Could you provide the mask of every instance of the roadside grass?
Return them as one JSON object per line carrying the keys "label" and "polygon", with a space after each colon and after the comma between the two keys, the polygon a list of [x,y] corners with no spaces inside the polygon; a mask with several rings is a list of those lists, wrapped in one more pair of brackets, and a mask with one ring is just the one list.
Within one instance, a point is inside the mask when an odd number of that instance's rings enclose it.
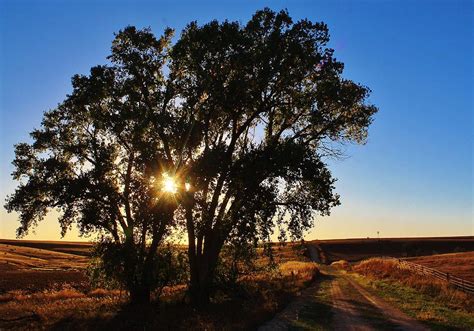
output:
{"label": "roadside grass", "polygon": [[394,281],[415,289],[422,293],[438,299],[450,307],[457,310],[461,309],[469,312],[474,313],[474,298],[471,296],[450,286],[447,282],[428,276],[423,276],[410,270],[399,267],[397,261],[377,258],[373,258],[361,262],[354,266],[353,270],[358,273],[373,279],[390,280]]}
{"label": "roadside grass", "polygon": [[415,274],[407,270],[400,269],[390,261],[378,259],[372,259],[362,262],[353,268],[356,273],[348,274],[362,285],[372,288],[376,294],[398,307],[408,315],[426,323],[430,328],[435,330],[456,329],[474,329],[473,299],[468,295],[451,288],[445,283]]}
{"label": "roadside grass", "polygon": [[281,273],[285,276],[299,276],[299,278],[307,279],[314,276],[314,275],[319,273],[319,269],[317,264],[313,262],[293,261],[288,261],[279,265],[279,269]]}
{"label": "roadside grass", "polygon": [[332,262],[331,265],[332,266],[337,269],[349,271],[352,268],[348,261],[344,260],[337,260],[339,261]]}
{"label": "roadside grass", "polygon": [[58,291],[45,291],[31,294],[20,291],[13,291],[4,295],[0,307],[0,328],[31,329],[45,328],[52,329],[115,329],[119,330],[136,329],[155,329],[160,328],[182,330],[254,329],[268,320],[301,292],[314,278],[307,270],[318,270],[305,265],[298,264],[301,269],[292,266],[293,275],[275,274],[260,274],[245,278],[240,281],[241,293],[237,296],[217,296],[209,306],[199,312],[184,302],[186,288],[184,285],[166,289],[160,300],[139,309],[128,306],[126,295],[113,291],[97,289],[88,293],[84,293],[68,287]]}

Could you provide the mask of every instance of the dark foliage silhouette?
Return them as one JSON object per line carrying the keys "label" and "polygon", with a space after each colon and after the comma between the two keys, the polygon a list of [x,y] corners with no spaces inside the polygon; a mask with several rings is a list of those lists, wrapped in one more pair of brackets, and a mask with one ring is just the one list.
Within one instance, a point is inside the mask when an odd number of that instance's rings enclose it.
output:
{"label": "dark foliage silhouette", "polygon": [[[61,212],[60,222],[64,232],[75,222],[83,233],[102,232],[127,252],[123,255],[124,269],[132,276],[126,282],[136,301],[148,299],[153,276],[152,262],[157,258],[157,249],[172,231],[185,230],[187,234],[191,297],[194,305],[201,306],[208,302],[216,268],[222,248],[228,244],[244,246],[267,240],[277,227],[281,238],[299,239],[312,225],[316,215],[329,215],[331,208],[339,204],[339,197],[334,191],[334,179],[325,163],[325,158],[339,155],[338,144],[346,142],[365,143],[368,128],[378,108],[367,103],[369,89],[342,77],[343,64],[334,58],[332,49],[328,48],[329,34],[326,24],[303,20],[294,23],[286,11],[276,12],[265,9],[255,13],[247,24],[213,21],[202,26],[194,22],[188,25],[174,45],[170,45],[172,30],[166,30],[163,37],[156,39],[149,29],[138,30],[131,26],[118,33],[113,43],[110,65],[93,67],[89,76],[74,76],[74,92],[55,109],[45,114],[41,129],[32,132],[33,144],[17,144],[14,177],[22,182],[15,193],[7,199],[7,210],[20,212],[21,224],[17,234],[23,235],[44,216],[49,208],[58,208]],[[163,191],[163,182],[171,178],[174,186]]]}

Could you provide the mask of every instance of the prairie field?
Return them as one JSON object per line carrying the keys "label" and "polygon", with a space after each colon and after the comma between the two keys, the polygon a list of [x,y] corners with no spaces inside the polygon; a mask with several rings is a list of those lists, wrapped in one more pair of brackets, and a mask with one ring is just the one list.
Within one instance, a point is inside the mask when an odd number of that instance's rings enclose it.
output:
{"label": "prairie field", "polygon": [[[416,319],[423,322],[432,329],[472,329],[474,325],[474,296],[454,288],[444,281],[427,276],[422,277],[418,274],[406,269],[399,268],[397,261],[392,259],[371,258],[355,264],[349,272],[361,283],[370,288],[378,295]],[[468,256],[462,261],[471,261]],[[437,256],[433,256],[431,260],[436,260]],[[469,256],[472,252],[462,254]],[[454,266],[451,270],[455,270]]]}
{"label": "prairie field", "polygon": [[82,256],[90,256],[92,246],[92,242],[79,242],[57,241],[28,240],[0,239],[0,244],[4,244],[13,246],[26,247],[41,249],[53,252],[59,252]]}
{"label": "prairie field", "polygon": [[388,256],[395,257],[413,257],[462,252],[474,251],[474,236],[464,236],[462,237],[440,237],[433,238],[429,237],[423,238],[371,238],[349,239],[325,240],[317,240],[309,242],[307,244],[318,246],[321,262],[329,264],[336,261],[345,260],[352,262],[358,261],[372,257]]}
{"label": "prairie field", "polygon": [[[297,307],[302,310],[301,321],[298,316],[286,321],[287,325],[304,325],[308,328],[325,329],[347,315],[334,309],[332,305],[355,300],[348,312],[356,311],[361,323],[378,328],[393,324],[390,319],[394,309],[414,323],[421,323],[433,329],[454,327],[464,329],[474,326],[473,298],[448,286],[445,282],[419,276],[396,267],[395,261],[374,258],[355,263],[355,259],[364,259],[371,256],[370,244],[366,239],[300,243],[272,244],[273,261],[263,253],[263,248],[257,248],[256,269],[241,275],[230,290],[217,289],[209,306],[199,312],[189,305],[185,284],[166,287],[161,294],[153,293],[151,305],[130,307],[126,291],[91,287],[86,274],[92,245],[88,243],[72,243],[29,241],[0,241],[0,329],[30,330],[41,329],[70,329],[77,330],[114,329],[121,330],[136,329],[211,330],[234,329],[255,329],[285,313],[287,307],[295,307],[289,303],[303,301]],[[465,279],[473,279],[474,251],[412,257],[410,261],[451,273]],[[386,239],[398,243],[392,247],[406,248],[406,242],[412,242],[430,252],[449,250],[468,250],[473,238],[447,238],[430,239],[422,238],[417,240]],[[375,301],[384,300],[386,305],[378,306],[366,301],[354,281],[375,295]],[[318,244],[319,259],[312,256],[318,263],[311,261],[309,252]],[[392,249],[393,256],[404,256],[404,251]],[[339,255],[348,259],[334,261]],[[314,291],[308,297],[307,291]],[[387,304],[392,307],[387,312]]]}
{"label": "prairie field", "polygon": [[474,252],[472,251],[470,252],[442,254],[427,256],[423,256],[410,258],[406,259],[411,262],[426,266],[443,272],[448,273],[463,279],[474,282]]}
{"label": "prairie field", "polygon": [[59,251],[25,246],[5,244],[3,240],[0,244],[0,271],[3,275],[0,279],[0,295],[17,290],[32,292],[61,287],[65,284],[78,288],[87,287],[87,280],[84,274],[84,270],[88,263],[89,258],[84,256],[74,254],[64,253]]}
{"label": "prairie field", "polygon": [[[27,242],[23,247],[21,241],[1,241],[0,246],[0,271],[2,275],[0,282],[0,329],[18,329],[22,330],[39,329],[116,329],[120,330],[149,328],[182,329],[242,329],[255,328],[270,318],[296,296],[318,275],[319,270],[317,265],[304,256],[304,248],[299,244],[273,245],[272,250],[277,269],[263,269],[240,277],[234,294],[218,293],[212,303],[205,310],[198,312],[186,304],[186,286],[182,285],[165,288],[158,302],[156,295],[151,306],[135,308],[127,305],[128,297],[124,291],[91,288],[85,273],[89,258],[90,244],[75,243]],[[258,266],[265,266],[270,260],[259,252],[260,256],[257,261]],[[72,254],[67,252],[78,252],[79,254]]]}
{"label": "prairie field", "polygon": [[353,266],[352,270],[360,274],[373,279],[388,280],[394,281],[417,289],[421,292],[441,298],[451,304],[466,308],[472,311],[474,304],[472,296],[462,292],[453,288],[445,281],[427,276],[422,277],[418,274],[410,270],[399,268],[397,261],[377,258],[372,258],[363,261]]}

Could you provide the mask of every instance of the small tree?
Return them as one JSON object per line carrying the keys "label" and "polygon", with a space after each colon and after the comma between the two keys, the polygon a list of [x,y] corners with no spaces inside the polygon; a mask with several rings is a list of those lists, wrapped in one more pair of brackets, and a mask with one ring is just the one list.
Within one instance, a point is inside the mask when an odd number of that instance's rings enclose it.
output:
{"label": "small tree", "polygon": [[[92,258],[87,271],[92,286],[96,287],[114,289],[122,289],[124,285],[129,287],[130,280],[140,282],[142,278],[141,274],[144,268],[140,268],[141,264],[136,261],[135,264],[137,268],[133,270],[126,268],[126,262],[137,257],[133,256],[123,259],[128,253],[127,249],[119,243],[105,239],[96,244],[93,251]],[[165,286],[171,286],[186,283],[189,275],[188,269],[187,258],[185,252],[169,244],[160,246],[149,264],[149,268],[148,285],[151,291],[153,289],[159,298]],[[131,286],[140,286],[139,283]]]}

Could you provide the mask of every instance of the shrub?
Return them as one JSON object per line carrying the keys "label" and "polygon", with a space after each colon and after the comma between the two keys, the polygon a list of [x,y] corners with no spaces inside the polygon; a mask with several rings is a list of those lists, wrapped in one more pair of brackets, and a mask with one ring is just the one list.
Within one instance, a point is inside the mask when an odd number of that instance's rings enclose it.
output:
{"label": "shrub", "polygon": [[319,275],[319,269],[317,264],[313,262],[292,261],[288,261],[280,265],[279,268],[283,276],[289,276],[301,278],[307,278],[311,279],[318,275]]}
{"label": "shrub", "polygon": [[[133,284],[138,279],[148,279],[148,285],[152,291],[156,291],[159,296],[165,286],[180,284],[187,282],[189,273],[188,270],[187,257],[184,251],[178,249],[169,244],[159,247],[151,262],[150,275],[147,277],[142,277],[144,263],[139,260],[143,258],[144,253],[138,250],[130,252],[130,249],[121,244],[116,244],[108,241],[99,243],[95,246],[93,255],[87,271],[92,287],[96,288],[111,289],[129,289],[136,285],[140,286],[142,284]],[[135,257],[132,253],[136,253]]]}
{"label": "shrub", "polygon": [[336,261],[332,263],[331,262],[331,266],[335,267],[335,268],[344,270],[348,271],[352,269],[352,268],[349,262],[345,260],[338,260],[340,261]]}
{"label": "shrub", "polygon": [[258,255],[257,252],[257,247],[254,243],[250,243],[244,240],[245,241],[234,241],[224,247],[220,255],[214,273],[213,284],[211,289],[214,295],[217,291],[222,291],[227,294],[238,295],[242,295],[242,289],[238,281],[241,276],[253,273],[262,268],[255,264]]}

